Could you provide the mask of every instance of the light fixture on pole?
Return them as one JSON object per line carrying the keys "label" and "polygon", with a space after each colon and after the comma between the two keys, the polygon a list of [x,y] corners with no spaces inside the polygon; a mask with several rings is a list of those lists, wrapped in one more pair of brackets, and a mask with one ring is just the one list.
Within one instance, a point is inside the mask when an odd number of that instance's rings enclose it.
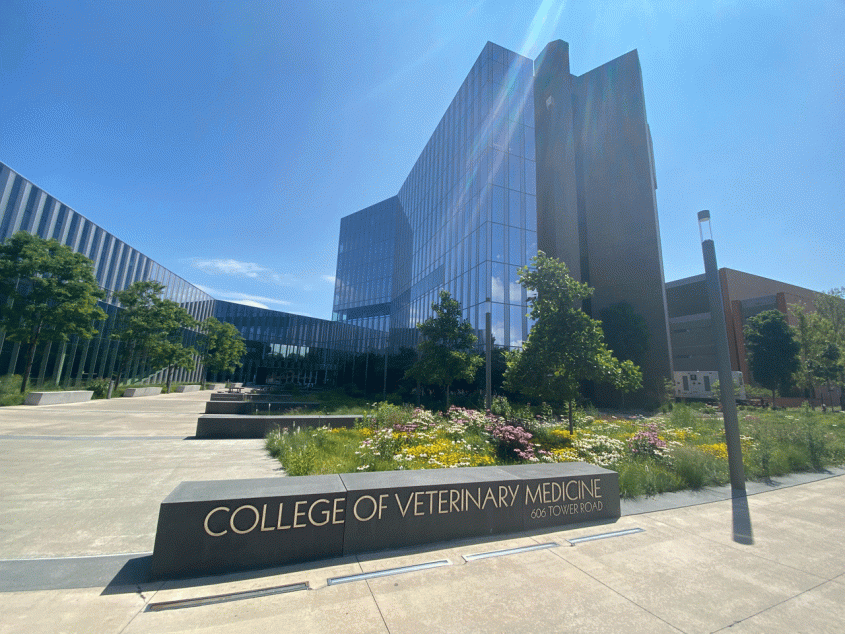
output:
{"label": "light fixture on pole", "polygon": [[[492,406],[492,325],[491,312],[488,310],[485,315],[485,409],[489,411]],[[492,305],[489,296],[486,300],[488,308]]]}
{"label": "light fixture on pole", "polygon": [[745,495],[745,479],[740,439],[733,379],[730,363],[724,308],[710,220],[710,211],[704,210],[698,213],[698,219],[705,269],[706,282],[718,371],[732,491],[736,494]]}

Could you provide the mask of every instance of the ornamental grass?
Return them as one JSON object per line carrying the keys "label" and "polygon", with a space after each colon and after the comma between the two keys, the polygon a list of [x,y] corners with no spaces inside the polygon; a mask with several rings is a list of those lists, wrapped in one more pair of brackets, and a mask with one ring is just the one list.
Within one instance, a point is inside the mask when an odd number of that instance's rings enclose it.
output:
{"label": "ornamental grass", "polygon": [[[302,475],[373,471],[467,467],[562,462],[586,462],[617,471],[623,498],[726,484],[730,481],[722,418],[713,410],[677,405],[669,415],[643,416],[588,415],[581,413],[576,417],[574,434],[568,433],[568,423],[554,416],[546,405],[536,410],[514,407],[498,398],[494,413],[456,407],[440,412],[385,403],[374,404],[354,429],[302,429],[270,433],[265,441],[268,451],[280,461],[288,475]],[[741,410],[739,423],[745,469],[748,479],[764,479],[791,472],[814,470],[845,463],[845,415],[816,412],[806,407],[793,410]]]}

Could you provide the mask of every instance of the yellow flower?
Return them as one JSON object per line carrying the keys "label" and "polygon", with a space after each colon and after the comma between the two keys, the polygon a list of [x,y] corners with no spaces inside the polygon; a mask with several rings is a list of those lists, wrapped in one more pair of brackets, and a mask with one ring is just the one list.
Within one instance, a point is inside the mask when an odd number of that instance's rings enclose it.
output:
{"label": "yellow flower", "polygon": [[570,447],[566,447],[561,449],[555,449],[550,452],[556,462],[576,462],[581,460],[576,449]]}
{"label": "yellow flower", "polygon": [[728,457],[727,452],[727,448],[725,443],[717,443],[713,444],[698,445],[697,448],[705,454],[721,459],[727,460]]}

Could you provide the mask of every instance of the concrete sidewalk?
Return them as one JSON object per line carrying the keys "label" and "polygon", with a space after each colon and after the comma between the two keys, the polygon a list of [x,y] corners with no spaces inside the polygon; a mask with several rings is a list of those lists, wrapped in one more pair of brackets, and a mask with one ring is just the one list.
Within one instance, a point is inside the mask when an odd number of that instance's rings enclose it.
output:
{"label": "concrete sidewalk", "polygon": [[[183,479],[247,478],[278,474],[278,464],[265,457],[260,441],[179,441],[193,433],[188,420],[201,412],[207,393],[35,408],[0,408],[0,441],[3,447],[0,524],[0,632],[199,632],[314,631],[337,632],[845,632],[845,480],[840,469],[828,474],[790,477],[769,485],[749,483],[749,497],[725,500],[726,490],[673,494],[623,504],[624,517],[610,524],[499,539],[476,540],[204,579],[148,583],[144,581],[145,553],[151,552],[159,502]],[[382,575],[367,579],[342,579],[368,571]],[[384,572],[415,565],[416,570]],[[577,540],[605,534],[604,539]]]}

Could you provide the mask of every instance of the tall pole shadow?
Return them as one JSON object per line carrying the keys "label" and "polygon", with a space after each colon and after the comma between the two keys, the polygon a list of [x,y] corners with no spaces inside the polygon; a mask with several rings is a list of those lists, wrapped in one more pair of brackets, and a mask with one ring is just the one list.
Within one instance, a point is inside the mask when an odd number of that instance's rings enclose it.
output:
{"label": "tall pole shadow", "polygon": [[744,490],[738,491],[734,489],[732,500],[733,534],[733,540],[738,543],[746,545],[751,545],[754,543],[752,526],[746,493]]}

